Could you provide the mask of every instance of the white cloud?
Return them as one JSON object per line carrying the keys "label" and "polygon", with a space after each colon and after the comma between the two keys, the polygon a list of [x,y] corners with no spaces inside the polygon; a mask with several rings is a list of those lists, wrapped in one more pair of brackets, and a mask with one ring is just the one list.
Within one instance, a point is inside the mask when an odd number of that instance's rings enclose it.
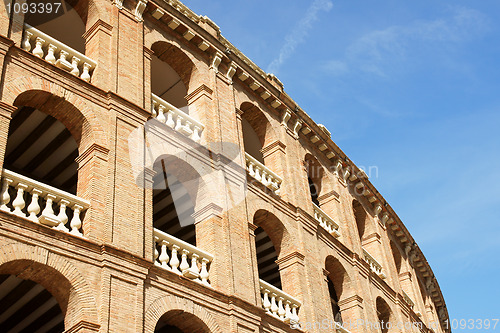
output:
{"label": "white cloud", "polygon": [[[372,31],[362,36],[348,46],[345,52],[345,60],[334,60],[330,62],[336,64],[339,69],[344,67],[345,71],[329,71],[331,74],[338,75],[343,74],[350,68],[358,68],[361,72],[370,73],[382,77],[388,77],[393,68],[401,64],[408,65],[408,60],[425,50],[434,53],[451,45],[456,45],[475,38],[485,32],[488,28],[488,18],[479,11],[463,7],[452,7],[450,16],[429,21],[416,21],[405,26],[399,25],[391,26],[384,29]],[[324,69],[328,71],[331,64],[327,62]]]}
{"label": "white cloud", "polygon": [[266,72],[277,74],[280,67],[293,53],[299,44],[303,42],[305,38],[311,29],[313,23],[317,20],[319,12],[323,11],[327,12],[334,6],[330,0],[315,0],[307,10],[304,16],[285,38],[285,43],[281,48],[279,54],[269,65]]}

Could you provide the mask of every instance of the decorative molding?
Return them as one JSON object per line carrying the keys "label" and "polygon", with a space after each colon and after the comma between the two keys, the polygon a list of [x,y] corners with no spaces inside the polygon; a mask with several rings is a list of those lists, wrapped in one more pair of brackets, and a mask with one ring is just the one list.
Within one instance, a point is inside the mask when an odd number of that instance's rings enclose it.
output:
{"label": "decorative molding", "polygon": [[214,70],[216,74],[217,73],[219,72],[218,68],[222,60],[223,56],[223,54],[222,53],[217,51],[213,56],[212,64],[211,64],[210,68]]}
{"label": "decorative molding", "polygon": [[213,90],[204,84],[202,84],[192,92],[186,96],[185,97],[185,98],[188,102],[188,104],[191,104],[198,99],[203,96],[208,97],[206,98],[212,99]]}
{"label": "decorative molding", "polygon": [[282,151],[280,152],[285,153],[286,145],[280,141],[278,140],[275,141],[265,147],[262,148],[261,151],[263,155],[264,159],[265,158],[270,155],[277,151]]}
{"label": "decorative molding", "polygon": [[288,122],[291,117],[291,112],[288,108],[284,110],[283,113],[281,125],[288,127]]}
{"label": "decorative molding", "polygon": [[276,264],[278,265],[280,271],[291,266],[291,265],[298,264],[304,266],[304,263],[305,255],[297,251],[294,251],[276,260]]}
{"label": "decorative molding", "polygon": [[134,14],[136,19],[141,22],[143,21],[143,14],[146,7],[148,1],[146,0],[138,0],[135,10]]}
{"label": "decorative molding", "polygon": [[236,73],[237,67],[235,63],[233,62],[231,62],[228,67],[228,70],[226,76],[228,80],[232,83],[232,79],[235,73]]}

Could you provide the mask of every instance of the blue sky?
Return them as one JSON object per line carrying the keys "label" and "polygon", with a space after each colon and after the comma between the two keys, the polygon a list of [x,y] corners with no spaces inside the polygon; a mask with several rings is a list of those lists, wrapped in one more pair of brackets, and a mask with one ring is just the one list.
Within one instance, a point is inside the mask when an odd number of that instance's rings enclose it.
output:
{"label": "blue sky", "polygon": [[325,124],[332,133],[332,138],[358,166],[378,167],[378,177],[372,175],[371,180],[403,220],[428,259],[440,284],[452,319],[472,319],[499,318],[500,228],[498,221],[500,202],[500,27],[500,3],[496,0],[465,1],[459,0],[406,1],[386,0],[374,1],[320,0],[226,1],[184,0],[186,4],[198,14],[207,15],[219,25],[224,36],[262,68],[275,73],[284,84],[287,92],[316,122]]}

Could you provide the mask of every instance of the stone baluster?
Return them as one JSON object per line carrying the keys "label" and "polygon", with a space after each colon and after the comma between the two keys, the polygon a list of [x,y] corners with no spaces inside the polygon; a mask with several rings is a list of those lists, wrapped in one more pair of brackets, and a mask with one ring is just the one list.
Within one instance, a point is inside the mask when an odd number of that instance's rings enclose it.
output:
{"label": "stone baluster", "polygon": [[3,178],[2,183],[2,189],[0,197],[1,201],[1,205],[0,208],[2,211],[11,212],[11,210],[7,205],[10,201],[11,200],[10,195],[8,191],[11,184],[12,184],[13,180],[7,178]]}
{"label": "stone baluster", "polygon": [[44,216],[50,219],[51,220],[57,219],[58,218],[54,215],[53,206],[53,202],[56,198],[55,196],[51,194],[47,194],[46,197],[46,204],[44,209],[42,212],[42,216]]}
{"label": "stone baluster", "polygon": [[195,125],[194,124],[194,128],[193,133],[191,138],[196,142],[199,142],[201,139],[200,134],[199,134],[201,130],[201,128],[199,126]]}
{"label": "stone baluster", "polygon": [[276,316],[278,316],[278,308],[279,310],[276,300],[277,295],[274,293],[272,293],[271,296],[271,313]]}
{"label": "stone baluster", "polygon": [[254,163],[250,161],[248,163],[248,171],[250,175],[250,176],[255,177],[255,174]]}
{"label": "stone baluster", "polygon": [[285,305],[285,320],[288,321],[290,320],[292,316],[291,309],[291,302],[288,300],[286,300]]}
{"label": "stone baluster", "polygon": [[72,60],[72,66],[73,68],[70,73],[76,76],[79,76],[80,72],[78,66],[80,62],[80,59],[75,56],[73,56],[71,60]]}
{"label": "stone baluster", "polygon": [[80,217],[80,213],[83,208],[83,207],[77,204],[76,203],[73,207],[73,215],[72,219],[70,223],[71,230],[70,233],[71,233],[78,236],[83,236],[81,232],[80,233],[80,229],[82,226],[82,222]]}
{"label": "stone baluster", "polygon": [[160,254],[157,248],[159,241],[159,237],[155,236],[154,237],[154,264],[158,266],[160,265],[159,262],[159,256]]}
{"label": "stone baluster", "polygon": [[169,242],[165,240],[162,240],[161,243],[161,252],[158,259],[159,259],[160,265],[161,267],[165,269],[170,270],[170,268],[168,265],[169,258],[167,250],[168,248]]}
{"label": "stone baluster", "polygon": [[68,222],[68,217],[66,213],[66,208],[69,203],[70,202],[64,199],[59,200],[59,213],[56,218],[60,221],[59,225],[54,228],[56,229],[67,232],[69,231],[67,227],[64,225]]}
{"label": "stone baluster", "polygon": [[283,297],[279,297],[278,300],[278,316],[279,316],[281,320],[283,320],[285,319],[285,315],[286,313],[285,309],[283,305],[284,298]]}
{"label": "stone baluster", "polygon": [[14,209],[13,213],[18,216],[22,217],[26,217],[26,214],[21,211],[25,207],[24,192],[28,187],[27,185],[20,183],[16,186],[17,191],[17,195],[12,204],[14,208]]}
{"label": "stone baluster", "polygon": [[205,258],[202,258],[201,263],[201,265],[200,278],[203,284],[208,285],[209,285],[208,278],[209,280],[209,275],[207,267],[209,260]]}
{"label": "stone baluster", "polygon": [[260,169],[257,165],[255,168],[255,170],[254,177],[259,181],[261,181]]}
{"label": "stone baluster", "polygon": [[81,76],[79,77],[87,82],[89,82],[91,77],[89,72],[92,65],[86,62],[83,65],[83,70]]}
{"label": "stone baluster", "polygon": [[172,249],[170,262],[170,266],[173,272],[178,273],[176,274],[181,274],[181,273],[178,268],[180,263],[179,259],[178,258],[178,251],[180,248],[180,247],[174,244],[173,246],[172,244]]}
{"label": "stone baluster", "polygon": [[296,321],[294,322],[299,322],[299,317],[297,312],[298,310],[298,305],[294,304],[292,304],[292,313],[291,320]]}
{"label": "stone baluster", "polygon": [[166,125],[170,127],[170,128],[174,128],[175,124],[175,122],[173,118],[174,115],[172,111],[170,109],[167,113],[167,118]]}
{"label": "stone baluster", "polygon": [[199,276],[200,271],[199,270],[198,265],[198,261],[199,255],[195,253],[193,253],[191,259],[191,266],[189,269],[192,273],[195,276]]}
{"label": "stone baluster", "polygon": [[47,54],[45,58],[45,60],[52,64],[54,64],[56,61],[55,54],[55,50],[56,52],[57,48],[55,45],[51,44],[49,44],[48,47]]}
{"label": "stone baluster", "polygon": [[189,120],[186,120],[184,125],[183,127],[185,132],[188,133],[192,133],[192,128],[191,130],[192,124]]}
{"label": "stone baluster", "polygon": [[175,129],[177,131],[181,130],[183,126],[182,124],[183,118],[181,115],[177,115],[177,117]]}
{"label": "stone baluster", "polygon": [[188,257],[189,251],[185,249],[182,249],[181,254],[181,262],[179,268],[182,273],[190,267],[187,259]]}
{"label": "stone baluster", "polygon": [[43,58],[44,52],[42,48],[44,43],[45,43],[45,40],[39,37],[37,37],[35,41],[35,47],[32,52],[36,57]]}
{"label": "stone baluster", "polygon": [[31,45],[30,41],[33,35],[31,32],[26,31],[25,34],[24,39],[22,43],[22,47],[24,50],[29,52],[30,51],[32,46]]}
{"label": "stone baluster", "polygon": [[31,197],[31,202],[28,207],[27,211],[29,214],[28,218],[32,221],[36,223],[40,222],[37,216],[40,212],[39,197],[42,193],[43,192],[39,190],[34,188],[31,192],[32,198]]}
{"label": "stone baluster", "polygon": [[264,308],[266,312],[271,312],[271,303],[269,299],[269,295],[270,291],[268,289],[264,289],[263,294],[263,308]]}
{"label": "stone baluster", "polygon": [[166,119],[164,113],[165,108],[164,106],[160,104],[158,107],[158,114],[156,118],[159,122],[164,123],[165,123]]}

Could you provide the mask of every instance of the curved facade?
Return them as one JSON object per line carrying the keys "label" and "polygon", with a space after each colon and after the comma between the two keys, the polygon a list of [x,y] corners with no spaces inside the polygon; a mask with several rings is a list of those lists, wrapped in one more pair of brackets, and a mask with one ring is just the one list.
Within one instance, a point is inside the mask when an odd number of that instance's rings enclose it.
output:
{"label": "curved facade", "polygon": [[197,15],[179,1],[115,0],[75,0],[62,3],[66,14],[46,19],[19,11],[3,12],[0,21],[0,161],[3,169],[0,199],[0,331],[5,332],[277,332],[449,332],[447,310],[440,288],[426,259],[400,219],[363,172],[334,144],[326,127],[316,123],[284,92],[282,84],[275,76],[262,71],[221,35],[218,26],[207,17]]}

